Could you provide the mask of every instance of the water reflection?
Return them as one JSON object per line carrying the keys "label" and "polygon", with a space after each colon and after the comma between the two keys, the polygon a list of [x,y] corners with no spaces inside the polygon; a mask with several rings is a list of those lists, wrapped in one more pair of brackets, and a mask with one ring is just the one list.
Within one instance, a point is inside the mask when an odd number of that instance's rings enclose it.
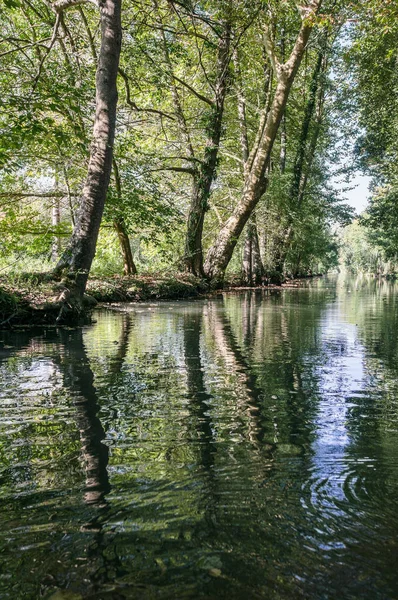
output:
{"label": "water reflection", "polygon": [[87,598],[335,598],[393,598],[398,592],[394,563],[397,549],[398,467],[397,343],[391,330],[397,323],[397,294],[392,284],[317,280],[306,287],[274,293],[249,292],[206,301],[139,305],[121,313],[99,312],[96,325],[82,330],[1,332],[0,356],[1,555],[0,596],[6,598],[48,596],[63,589]]}

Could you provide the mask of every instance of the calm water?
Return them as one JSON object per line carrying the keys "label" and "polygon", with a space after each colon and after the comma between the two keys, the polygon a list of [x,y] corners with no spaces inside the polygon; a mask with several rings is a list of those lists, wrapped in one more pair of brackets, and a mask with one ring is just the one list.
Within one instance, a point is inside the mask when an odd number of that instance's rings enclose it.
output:
{"label": "calm water", "polygon": [[248,292],[211,300],[131,306],[124,312],[99,311],[96,324],[81,330],[0,332],[0,598],[191,599],[286,599],[398,599],[398,286],[388,283],[330,279],[314,281],[301,288],[274,292]]}

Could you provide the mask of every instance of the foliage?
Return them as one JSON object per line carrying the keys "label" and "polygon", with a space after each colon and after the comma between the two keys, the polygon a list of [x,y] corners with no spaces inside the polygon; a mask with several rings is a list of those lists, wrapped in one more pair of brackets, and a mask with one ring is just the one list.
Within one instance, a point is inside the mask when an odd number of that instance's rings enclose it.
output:
{"label": "foliage", "polygon": [[361,221],[364,226],[368,228],[367,241],[371,246],[370,250],[375,257],[381,254],[382,260],[396,262],[398,253],[398,239],[397,235],[398,221],[397,201],[398,195],[398,73],[396,67],[398,56],[398,35],[397,6],[395,2],[384,2],[374,0],[359,8],[360,21],[353,33],[353,44],[347,53],[346,60],[352,74],[352,81],[360,131],[356,144],[357,159],[365,172],[372,176],[372,196],[368,212]]}
{"label": "foliage", "polygon": [[[211,246],[242,195],[243,171],[239,98],[243,98],[249,147],[253,145],[259,117],[276,78],[263,43],[264,27],[271,24],[276,54],[284,61],[293,46],[301,20],[295,2],[224,2],[176,3],[139,1],[123,5],[124,34],[119,83],[119,106],[113,170],[93,272],[100,276],[121,272],[123,266],[118,239],[112,228],[121,221],[126,230],[138,269],[146,272],[181,267],[187,218],[196,167],[207,158],[218,62],[217,46],[227,17],[230,21],[236,57],[228,64],[228,82],[217,161],[206,214],[203,241],[204,251]],[[343,140],[349,125],[356,136],[357,161],[374,177],[374,197],[365,223],[371,227],[370,243],[382,249],[384,256],[393,259],[397,249],[395,200],[397,187],[397,90],[396,53],[398,32],[394,3],[376,0],[366,3],[325,2],[314,22],[314,33],[293,86],[271,158],[268,189],[256,210],[261,255],[268,273],[282,260],[285,273],[305,273],[334,266],[336,259],[336,242],[332,232],[335,223],[347,224],[353,216],[331,186],[336,164],[346,150]],[[95,71],[99,45],[98,14],[88,3],[64,12],[56,32],[56,19],[50,5],[34,0],[25,5],[10,1],[1,7],[0,68],[0,235],[1,269],[18,271],[29,261],[43,261],[43,266],[53,264],[65,244],[78,215],[79,197],[84,183],[94,111]],[[293,192],[300,151],[303,155],[301,179],[306,181],[299,201]],[[240,272],[243,237],[229,269]],[[346,74],[341,77],[343,52],[346,59]],[[54,216],[55,202],[59,202],[59,217]],[[348,15],[352,24],[341,28]],[[322,67],[315,79],[318,60]],[[312,89],[315,95],[309,111]]]}
{"label": "foliage", "polygon": [[363,219],[367,218],[366,214],[361,221],[357,220],[345,228],[340,233],[340,262],[346,269],[354,273],[356,272],[369,273],[381,275],[391,275],[394,271],[394,264],[386,260],[382,245],[378,243],[374,235],[367,228],[362,225]]}

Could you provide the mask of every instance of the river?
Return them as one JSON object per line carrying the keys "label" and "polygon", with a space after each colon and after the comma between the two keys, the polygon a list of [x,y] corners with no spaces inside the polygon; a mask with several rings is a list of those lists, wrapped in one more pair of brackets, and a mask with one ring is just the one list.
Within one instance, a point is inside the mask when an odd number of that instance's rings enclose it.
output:
{"label": "river", "polygon": [[0,331],[0,599],[219,599],[398,599],[398,285],[361,278],[328,278],[315,279],[292,289],[239,292],[203,300],[132,305],[96,312],[95,323],[82,329]]}

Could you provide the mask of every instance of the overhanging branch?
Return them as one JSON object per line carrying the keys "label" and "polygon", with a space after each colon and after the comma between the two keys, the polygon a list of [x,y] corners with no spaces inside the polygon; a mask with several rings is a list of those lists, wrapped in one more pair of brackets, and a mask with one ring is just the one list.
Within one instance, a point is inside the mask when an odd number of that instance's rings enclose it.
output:
{"label": "overhanging branch", "polygon": [[51,5],[54,12],[58,14],[65,10],[69,8],[78,6],[89,2],[93,4],[98,7],[97,1],[93,0],[57,0],[56,2]]}

